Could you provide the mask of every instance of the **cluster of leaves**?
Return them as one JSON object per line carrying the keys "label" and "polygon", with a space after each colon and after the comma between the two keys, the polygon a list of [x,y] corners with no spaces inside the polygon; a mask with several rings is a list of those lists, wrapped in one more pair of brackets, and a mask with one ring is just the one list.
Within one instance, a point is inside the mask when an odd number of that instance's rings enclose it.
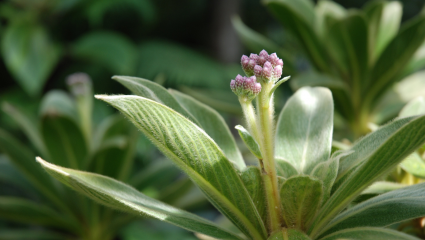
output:
{"label": "cluster of leaves", "polygon": [[[139,135],[136,129],[121,116],[117,115],[104,116],[101,122],[93,126],[92,113],[93,100],[91,84],[87,76],[82,73],[69,77],[70,89],[74,97],[65,92],[57,90],[50,91],[44,96],[38,118],[26,115],[10,104],[3,104],[3,109],[22,129],[31,144],[26,144],[3,129],[0,129],[0,149],[3,153],[0,159],[0,183],[4,186],[12,186],[18,190],[11,192],[4,191],[0,197],[0,218],[17,222],[48,227],[47,231],[35,231],[28,229],[3,229],[0,233],[0,238],[29,239],[46,239],[50,238],[71,239],[77,236],[82,239],[113,239],[120,229],[135,218],[125,213],[115,212],[100,205],[87,200],[46,175],[34,160],[34,155],[40,155],[52,163],[81,170],[92,171],[130,183],[138,189],[147,192],[159,199],[185,207],[196,202],[196,194],[192,202],[181,198],[191,190],[193,186],[187,178],[177,178],[180,174],[176,168],[167,162],[158,161],[138,171],[133,168],[141,163],[134,162]],[[163,185],[160,192],[154,190],[159,185]],[[148,149],[142,153],[148,155],[152,150]],[[179,204],[179,200],[185,200],[184,204]]]}
{"label": "cluster of leaves", "polygon": [[385,176],[401,161],[425,142],[425,116],[400,118],[380,128],[354,144],[352,148],[331,154],[331,147],[333,127],[333,100],[330,91],[324,88],[302,88],[288,100],[279,117],[276,130],[276,167],[279,177],[279,186],[284,224],[281,231],[271,232],[267,228],[264,191],[260,168],[246,166],[231,134],[221,117],[213,110],[188,96],[174,90],[167,90],[159,85],[143,79],[131,77],[114,77],[136,95],[96,96],[118,109],[140,130],[199,187],[211,203],[237,227],[240,231],[228,231],[205,219],[150,198],[127,185],[108,177],[58,166],[38,158],[39,162],[49,174],[72,188],[93,199],[110,207],[137,214],[144,214],[211,237],[221,239],[322,239],[326,240],[346,238],[355,239],[418,239],[412,236],[382,227],[424,215],[424,183],[390,192],[370,199],[354,207],[346,209],[359,194],[374,182]]}
{"label": "cluster of leaves", "polygon": [[[301,46],[314,68],[315,69],[295,76],[291,82],[293,89],[298,89],[304,86],[323,86],[331,89],[336,100],[336,108],[356,138],[370,131],[368,127],[369,122],[380,124],[396,116],[404,104],[415,97],[423,94],[425,71],[415,72],[425,67],[425,15],[421,14],[401,25],[402,7],[399,2],[374,1],[369,3],[361,10],[347,10],[333,1],[321,0],[315,6],[311,0],[292,1],[288,0],[266,0],[265,5],[282,25],[297,38]],[[247,27],[241,21],[235,20],[234,25],[245,45],[249,48],[264,48],[274,52],[282,52],[282,48],[265,37]],[[293,59],[282,56],[287,64],[292,65]]]}

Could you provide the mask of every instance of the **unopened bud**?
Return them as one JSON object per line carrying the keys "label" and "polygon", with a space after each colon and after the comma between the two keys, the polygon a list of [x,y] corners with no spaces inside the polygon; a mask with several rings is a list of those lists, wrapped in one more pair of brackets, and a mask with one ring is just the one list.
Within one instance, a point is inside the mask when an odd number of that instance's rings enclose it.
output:
{"label": "unopened bud", "polygon": [[258,65],[257,64],[254,68],[254,74],[257,78],[261,78],[262,74],[262,67]]}
{"label": "unopened bud", "polygon": [[243,99],[245,101],[251,101],[258,95],[261,90],[261,84],[260,84],[256,82],[256,78],[255,76],[247,77],[243,77],[239,75],[234,79],[236,80],[231,80],[230,85],[231,90],[239,97]]}
{"label": "unopened bud", "polygon": [[263,67],[262,74],[261,74],[264,79],[268,82],[271,78],[273,72],[273,68],[271,63],[267,61],[268,62],[265,62]]}
{"label": "unopened bud", "polygon": [[281,65],[277,65],[274,69],[273,74],[273,78],[276,80],[280,79],[280,78],[282,74],[282,67]]}

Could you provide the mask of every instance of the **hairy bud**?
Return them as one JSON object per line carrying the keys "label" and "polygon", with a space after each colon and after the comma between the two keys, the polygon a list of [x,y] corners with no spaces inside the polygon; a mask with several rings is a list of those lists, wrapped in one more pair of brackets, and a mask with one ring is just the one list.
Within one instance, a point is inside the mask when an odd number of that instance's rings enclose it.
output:
{"label": "hairy bud", "polygon": [[283,62],[281,58],[280,60],[275,52],[269,55],[266,50],[262,50],[259,55],[255,54],[250,54],[250,56],[242,55],[241,61],[242,67],[247,76],[256,76],[257,80],[261,83],[266,83],[272,81],[277,81],[281,77],[282,73]]}
{"label": "hairy bud", "polygon": [[256,82],[256,78],[255,76],[247,77],[242,77],[241,75],[237,75],[235,79],[230,81],[230,87],[233,92],[239,97],[244,99],[244,101],[251,101],[260,93],[261,89],[261,84]]}

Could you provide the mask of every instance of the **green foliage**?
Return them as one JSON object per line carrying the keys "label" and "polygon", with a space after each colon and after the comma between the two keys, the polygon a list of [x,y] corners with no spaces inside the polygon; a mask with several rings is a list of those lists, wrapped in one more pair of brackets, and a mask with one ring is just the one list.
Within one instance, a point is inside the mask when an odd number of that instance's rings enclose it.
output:
{"label": "green foliage", "polygon": [[[164,194],[158,197],[166,202],[172,193],[174,202],[178,200],[193,187],[181,181],[171,184],[180,173],[169,169],[174,167],[162,164],[161,170],[168,171],[168,177],[162,177],[162,172],[151,172],[149,178],[140,179],[140,174],[147,175],[142,171],[134,171],[133,166],[141,165],[134,162],[138,134],[136,130],[119,115],[106,116],[98,125],[93,122],[93,100],[90,80],[83,74],[75,74],[68,79],[72,95],[62,91],[52,90],[45,95],[41,104],[38,118],[28,116],[12,105],[5,103],[2,108],[9,116],[19,124],[31,144],[22,142],[4,130],[0,128],[0,149],[5,154],[5,158],[0,158],[0,180],[5,186],[9,185],[17,187],[17,195],[0,195],[0,218],[12,221],[43,226],[49,228],[40,234],[40,238],[48,239],[48,235],[67,235],[58,238],[111,239],[116,236],[121,227],[133,220],[132,216],[117,212],[112,212],[108,209],[78,196],[70,190],[59,185],[57,181],[47,176],[34,160],[35,155],[41,155],[50,162],[60,165],[77,169],[96,172],[127,182],[134,182],[138,190],[155,189],[153,183],[158,182],[157,178],[163,178],[169,186],[164,188]],[[25,239],[25,230],[21,230],[23,235],[17,234],[17,238]],[[15,236],[14,232],[4,232],[5,236]],[[163,161],[151,165],[149,169],[156,167]],[[36,232],[33,238],[38,239]],[[148,154],[149,150],[143,153]]]}
{"label": "green foliage", "polygon": [[[409,88],[395,90],[395,83],[404,83],[416,71],[425,67],[423,46],[425,41],[425,15],[421,14],[401,25],[402,6],[400,2],[373,1],[365,6],[362,10],[347,10],[333,1],[321,0],[316,5],[310,0],[291,1],[287,0],[266,0],[265,5],[280,23],[293,35],[297,38],[314,69],[310,71],[297,74],[290,83],[295,90],[305,86],[322,86],[330,88],[336,101],[335,108],[344,119],[347,127],[354,134],[350,138],[355,139],[369,132],[368,122],[380,124],[396,116],[401,107],[416,96],[424,94],[424,82],[420,80],[416,82],[415,86],[405,83]],[[256,47],[251,43],[258,42],[258,34],[240,22],[236,22],[234,26],[242,40],[249,49],[255,51]],[[265,44],[271,41],[261,35],[262,46],[273,52],[280,52],[283,47],[275,44]],[[410,91],[415,88],[415,92]]]}
{"label": "green foliage", "polygon": [[[406,157],[425,142],[425,119],[423,115],[397,120],[370,134],[350,148],[336,152],[330,157],[333,126],[333,101],[329,90],[319,87],[304,87],[289,99],[282,111],[275,134],[277,149],[283,144],[291,146],[284,151],[276,150],[276,158],[271,162],[275,165],[264,167],[269,163],[260,158],[258,167],[246,167],[244,161],[234,157],[239,150],[228,143],[234,141],[226,125],[216,112],[182,93],[165,89],[151,81],[130,77],[113,77],[139,96],[129,95],[97,95],[98,99],[105,101],[119,110],[140,130],[199,187],[211,203],[241,231],[225,230],[212,223],[186,212],[167,205],[138,192],[134,188],[107,177],[58,166],[38,158],[37,160],[48,173],[75,190],[107,206],[136,214],[142,213],[207,236],[222,239],[286,239],[290,240],[323,239],[418,239],[406,234],[383,228],[398,222],[415,218],[423,214],[422,185],[404,188],[372,198],[352,208],[348,207],[365,189],[384,176]],[[255,124],[250,131],[240,128],[248,146],[259,139],[261,157],[274,153],[273,148],[264,148],[265,133],[253,134]],[[278,206],[274,206],[273,199],[266,196],[274,193],[274,189],[278,190]],[[275,169],[276,185],[272,181],[270,169]],[[272,229],[272,221],[281,221],[277,229]],[[283,209],[276,219],[270,216],[279,209]],[[264,122],[255,117],[253,123]],[[395,211],[382,211],[391,207]],[[262,96],[271,97],[266,91]]]}

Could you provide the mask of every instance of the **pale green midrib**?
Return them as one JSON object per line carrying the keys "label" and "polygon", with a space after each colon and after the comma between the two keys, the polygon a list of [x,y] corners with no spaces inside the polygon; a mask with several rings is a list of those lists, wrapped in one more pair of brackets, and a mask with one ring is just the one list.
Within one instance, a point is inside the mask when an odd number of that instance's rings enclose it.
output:
{"label": "pale green midrib", "polygon": [[[215,187],[212,187],[210,183],[204,179],[196,172],[191,168],[187,168],[188,163],[181,161],[181,159],[162,144],[152,137],[150,132],[143,128],[142,132],[149,137],[152,142],[156,143],[155,145],[159,147],[164,152],[168,153],[182,169],[186,169],[193,178],[198,180],[211,191],[212,195],[218,196],[217,199],[222,199],[222,204],[228,208],[226,209],[232,209],[236,217],[245,225],[247,229],[255,239],[263,239],[262,235],[255,228],[252,224],[238,208],[225,197],[223,200],[220,196],[222,196]],[[141,97],[138,97],[145,101],[149,101],[156,104],[160,105],[177,114],[182,115],[172,109],[167,107],[152,100]],[[122,111],[131,119],[132,115],[125,111]],[[125,101],[126,104],[131,103],[131,101]],[[140,123],[133,121],[139,126],[142,121]],[[214,146],[218,149],[216,150],[222,151],[215,145]],[[116,105],[123,110],[120,105]],[[183,166],[180,162],[184,162]],[[183,115],[182,117],[186,119]],[[198,128],[200,127],[194,125]]]}
{"label": "pale green midrib", "polygon": [[[349,210],[338,215],[327,225],[317,234],[319,236],[329,230],[333,227],[350,218],[351,217],[368,210],[379,205],[384,204],[388,202],[399,200],[408,200],[423,199],[423,196],[417,196],[415,197],[411,197],[393,198],[384,200],[379,202],[375,202],[371,204],[369,204],[363,208],[356,209],[356,211],[352,210]],[[401,222],[403,220],[401,220],[397,222]],[[338,217],[341,216],[343,217]],[[384,227],[386,226],[381,226]]]}
{"label": "pale green midrib", "polygon": [[303,173],[304,173],[304,170],[307,159],[306,158],[307,150],[309,146],[309,141],[310,131],[311,123],[313,115],[313,113],[311,110],[309,116],[308,120],[308,124],[306,132],[305,140],[304,144],[303,151],[301,159],[302,159],[301,163],[301,167],[300,172]]}

